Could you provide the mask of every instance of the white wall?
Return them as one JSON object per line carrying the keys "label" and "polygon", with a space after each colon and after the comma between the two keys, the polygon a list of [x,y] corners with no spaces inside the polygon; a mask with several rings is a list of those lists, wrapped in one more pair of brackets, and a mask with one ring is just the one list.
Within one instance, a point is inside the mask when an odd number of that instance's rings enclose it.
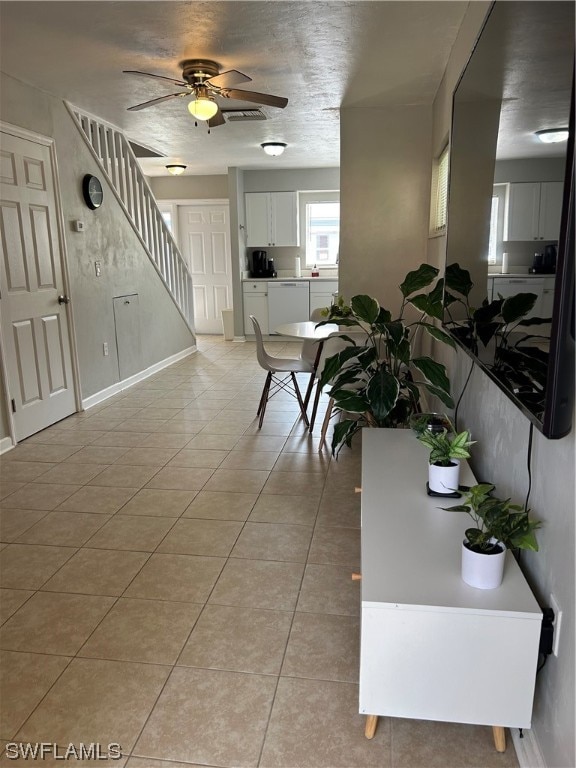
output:
{"label": "white wall", "polygon": [[399,309],[401,297],[398,287],[407,272],[426,261],[429,215],[431,159],[432,110],[429,105],[385,108],[350,108],[341,110],[341,210],[340,275],[339,291],[347,298],[360,293],[371,294],[392,311]]}
{"label": "white wall", "polygon": [[[139,296],[143,369],[193,345],[195,340],[161,282],[151,262],[62,102],[7,76],[2,74],[0,95],[2,118],[5,122],[54,138],[58,164],[70,280],[70,292],[76,327],[76,338],[79,360],[82,398],[85,398],[118,382],[119,376],[112,298],[136,292]],[[84,205],[81,189],[83,175],[92,172],[102,180],[104,191],[104,204],[93,212]],[[85,233],[74,232],[73,225],[74,220],[82,220],[85,224]],[[96,279],[94,265],[96,259],[102,262],[102,277]],[[109,357],[102,356],[102,345],[105,340],[109,345]]]}
{"label": "white wall", "polygon": [[340,168],[322,168],[320,169],[305,169],[253,171],[247,170],[243,172],[245,192],[278,191],[303,191],[336,190],[340,188]]}
{"label": "white wall", "polygon": [[157,200],[184,199],[226,199],[228,195],[228,175],[204,176],[192,176],[184,175],[177,177],[171,176],[147,177],[148,182]]}
{"label": "white wall", "polygon": [[[576,425],[571,433],[561,440],[549,441],[535,430],[532,458],[532,489],[530,504],[534,516],[545,523],[539,534],[540,552],[522,554],[522,567],[537,597],[543,606],[549,605],[550,592],[554,593],[564,613],[559,657],[550,657],[537,679],[533,724],[533,731],[548,768],[569,768],[575,766],[575,661],[574,657],[575,625],[574,555],[575,523],[574,469]],[[478,478],[497,484],[497,493],[523,503],[528,485],[526,458],[529,422],[488,378],[476,366],[461,405],[459,426],[470,429],[478,443],[473,454],[473,465]],[[449,129],[451,94],[461,71],[467,60],[487,9],[488,3],[471,3],[448,64],[445,77],[434,104],[433,152],[438,153]],[[460,353],[448,357],[454,394],[459,395],[470,367],[470,358]],[[429,262],[440,266],[444,260],[445,238],[436,238],[429,241]]]}

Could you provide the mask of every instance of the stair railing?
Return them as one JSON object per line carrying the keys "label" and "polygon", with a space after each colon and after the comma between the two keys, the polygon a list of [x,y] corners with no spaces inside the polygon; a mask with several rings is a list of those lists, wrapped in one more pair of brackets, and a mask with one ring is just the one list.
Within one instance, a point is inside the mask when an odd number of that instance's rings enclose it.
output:
{"label": "stair railing", "polygon": [[195,334],[194,323],[192,277],[167,225],[133,151],[124,134],[116,127],[67,103],[68,109],[92,153],[109,182],[141,242],[190,330]]}

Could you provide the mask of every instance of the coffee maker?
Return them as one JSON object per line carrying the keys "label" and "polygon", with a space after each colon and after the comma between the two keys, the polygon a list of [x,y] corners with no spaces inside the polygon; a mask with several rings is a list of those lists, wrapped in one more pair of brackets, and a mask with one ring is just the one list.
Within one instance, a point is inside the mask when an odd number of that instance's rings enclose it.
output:
{"label": "coffee maker", "polygon": [[557,250],[557,244],[550,244],[545,246],[544,253],[535,253],[532,266],[529,271],[531,274],[552,274],[556,272]]}
{"label": "coffee maker", "polygon": [[276,277],[276,273],[273,259],[268,259],[267,251],[263,250],[253,250],[248,256],[248,261],[249,273],[251,278],[269,278]]}
{"label": "coffee maker", "polygon": [[267,251],[263,250],[253,250],[248,256],[248,261],[250,276],[252,278],[259,278],[266,277],[268,259],[267,258]]}

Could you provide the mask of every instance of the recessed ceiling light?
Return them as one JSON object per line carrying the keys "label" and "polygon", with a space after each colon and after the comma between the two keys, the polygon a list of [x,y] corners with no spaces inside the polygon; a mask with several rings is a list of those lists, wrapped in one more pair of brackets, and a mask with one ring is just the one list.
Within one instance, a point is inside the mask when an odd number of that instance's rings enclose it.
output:
{"label": "recessed ceiling light", "polygon": [[183,174],[187,166],[182,164],[171,164],[165,166],[169,173],[176,176]]}
{"label": "recessed ceiling light", "polygon": [[567,128],[561,128],[559,129],[548,129],[535,132],[535,134],[542,143],[557,143],[568,140],[569,132]]}
{"label": "recessed ceiling light", "polygon": [[265,142],[260,145],[266,154],[270,156],[278,156],[282,155],[284,151],[288,144],[281,142]]}

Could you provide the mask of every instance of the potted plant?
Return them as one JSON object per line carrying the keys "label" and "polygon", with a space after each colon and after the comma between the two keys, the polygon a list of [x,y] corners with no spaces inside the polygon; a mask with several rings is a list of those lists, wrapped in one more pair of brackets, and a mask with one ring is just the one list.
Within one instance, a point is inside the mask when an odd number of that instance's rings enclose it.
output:
{"label": "potted plant", "polygon": [[[421,388],[437,397],[448,407],[453,407],[448,377],[444,366],[428,357],[415,354],[415,339],[420,330],[453,347],[454,343],[450,336],[431,322],[430,318],[441,320],[443,309],[443,281],[438,281],[427,293],[422,291],[435,283],[439,270],[429,265],[424,264],[407,275],[400,287],[402,298],[399,314],[394,318],[390,311],[380,306],[377,300],[367,295],[353,296],[348,307],[342,298],[329,308],[327,319],[320,324],[337,323],[341,326],[360,329],[364,333],[341,336],[350,346],[326,360],[319,383],[320,388],[330,384],[335,410],[350,416],[336,424],[332,441],[332,452],[335,456],[345,444],[349,446],[354,435],[364,427],[394,427],[407,425],[411,415],[420,411]],[[404,318],[409,305],[419,311],[419,317],[411,322]]]}
{"label": "potted plant", "polygon": [[475,442],[470,440],[470,433],[466,431],[455,434],[444,428],[439,432],[425,430],[418,434],[418,438],[430,451],[428,489],[432,492],[444,495],[452,495],[458,491],[459,484],[460,460],[470,458],[469,447]]}
{"label": "potted plant", "polygon": [[470,488],[460,504],[442,509],[467,513],[474,522],[474,526],[466,530],[462,548],[462,579],[469,585],[482,589],[492,589],[498,587],[502,581],[506,549],[525,549],[537,551],[538,547],[534,531],[541,527],[541,522],[530,519],[528,510],[519,505],[512,504],[509,499],[500,499],[491,495],[495,485],[489,484],[479,484]]}

